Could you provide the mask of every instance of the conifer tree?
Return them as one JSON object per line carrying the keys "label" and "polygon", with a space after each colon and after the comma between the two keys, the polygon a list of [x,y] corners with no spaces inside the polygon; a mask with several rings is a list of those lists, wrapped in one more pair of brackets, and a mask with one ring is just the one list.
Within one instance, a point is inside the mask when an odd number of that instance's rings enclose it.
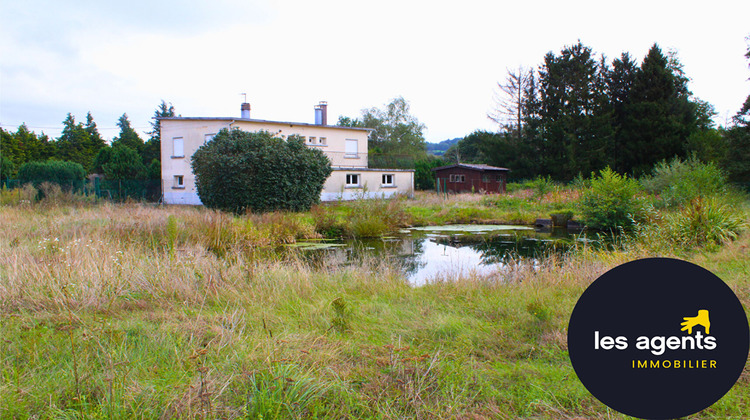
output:
{"label": "conifer tree", "polygon": [[608,152],[610,165],[616,172],[621,173],[626,172],[623,160],[622,149],[627,140],[627,133],[624,129],[625,125],[628,107],[630,106],[632,90],[638,68],[636,64],[630,57],[630,55],[625,51],[621,56],[613,61],[612,66],[607,79],[607,89],[612,111],[612,119],[611,123],[613,128],[612,138],[610,142]]}
{"label": "conifer tree", "polygon": [[154,113],[153,121],[149,122],[153,130],[148,133],[151,136],[143,148],[142,157],[144,164],[149,165],[153,165],[153,161],[161,162],[160,137],[160,131],[161,127],[160,118],[168,117],[172,117],[176,116],[174,107],[171,103],[167,104],[163,99]]}
{"label": "conifer tree", "polygon": [[85,170],[89,171],[94,157],[89,157],[86,150],[89,143],[89,136],[85,129],[81,123],[76,123],[73,115],[69,112],[66,118],[63,122],[63,129],[61,135],[56,142],[56,153],[55,157],[61,160],[75,162],[81,164]]}
{"label": "conifer tree", "polygon": [[597,113],[603,110],[601,104],[602,84],[598,75],[598,64],[594,59],[591,49],[582,45],[579,41],[576,45],[564,48],[558,57],[550,52],[546,56],[540,72],[541,112],[541,125],[543,136],[544,162],[543,160],[544,174],[548,174],[557,179],[569,180],[579,173],[586,173],[598,167],[601,163],[605,140],[599,131],[606,131],[599,125],[605,122]]}
{"label": "conifer tree", "polygon": [[646,172],[657,162],[675,157],[685,157],[687,138],[697,129],[696,112],[696,105],[690,101],[690,93],[687,87],[687,80],[674,56],[668,57],[664,55],[658,45],[654,44],[643,61],[636,75],[631,92],[630,103],[627,107],[627,116],[622,128],[623,132],[627,139],[623,145],[623,169],[638,174]]}
{"label": "conifer tree", "polygon": [[112,146],[123,145],[139,152],[140,154],[145,144],[136,131],[133,129],[126,113],[124,113],[118,120],[117,126],[120,128],[120,132],[119,136],[115,137],[112,142]]}

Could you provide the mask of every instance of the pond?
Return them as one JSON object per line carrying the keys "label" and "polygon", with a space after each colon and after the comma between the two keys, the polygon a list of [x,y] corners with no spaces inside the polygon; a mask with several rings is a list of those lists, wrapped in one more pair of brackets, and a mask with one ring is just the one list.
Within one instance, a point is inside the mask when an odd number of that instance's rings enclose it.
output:
{"label": "pond", "polygon": [[512,261],[518,261],[519,257],[533,265],[541,256],[551,253],[563,253],[580,242],[593,242],[582,234],[563,230],[537,229],[525,226],[493,225],[448,225],[421,227],[401,230],[397,235],[375,239],[342,241],[336,242],[329,241],[300,243],[294,245],[308,261],[323,265],[345,266],[360,261],[365,258],[388,259],[401,267],[411,284],[418,286],[436,280],[451,280],[472,275],[485,276],[502,270]]}

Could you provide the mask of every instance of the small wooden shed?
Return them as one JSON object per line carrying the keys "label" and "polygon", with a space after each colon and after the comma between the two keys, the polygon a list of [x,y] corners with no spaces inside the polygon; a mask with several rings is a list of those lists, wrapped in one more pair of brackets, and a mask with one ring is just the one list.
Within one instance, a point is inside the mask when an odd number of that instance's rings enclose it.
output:
{"label": "small wooden shed", "polygon": [[439,193],[445,191],[458,193],[465,192],[500,193],[505,193],[506,189],[507,175],[510,169],[481,164],[460,163],[442,167],[434,168],[437,189]]}

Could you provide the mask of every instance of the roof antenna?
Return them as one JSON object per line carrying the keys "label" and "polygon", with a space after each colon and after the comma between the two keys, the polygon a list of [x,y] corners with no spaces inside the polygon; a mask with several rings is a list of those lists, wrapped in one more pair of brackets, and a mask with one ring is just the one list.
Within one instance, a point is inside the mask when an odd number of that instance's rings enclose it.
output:
{"label": "roof antenna", "polygon": [[241,96],[242,94],[244,98],[243,101],[245,104],[247,101],[247,94],[245,93],[240,93]]}

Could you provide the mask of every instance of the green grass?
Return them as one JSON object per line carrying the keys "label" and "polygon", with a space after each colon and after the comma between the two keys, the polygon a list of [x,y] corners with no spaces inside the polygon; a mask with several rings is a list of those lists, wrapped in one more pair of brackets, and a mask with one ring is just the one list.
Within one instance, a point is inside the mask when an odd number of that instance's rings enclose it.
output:
{"label": "green grass", "polygon": [[[628,260],[656,254],[646,243],[629,241],[614,252],[580,249],[564,257],[550,257],[535,268],[518,263],[502,277],[439,282],[415,288],[388,262],[367,260],[348,268],[312,267],[301,262],[261,258],[256,251],[268,245],[314,235],[315,215],[293,214],[235,217],[202,209],[132,205],[68,206],[23,206],[0,207],[0,325],[0,418],[357,418],[368,419],[435,418],[524,419],[627,418],[608,409],[591,396],[578,381],[567,357],[566,325],[576,301],[588,284],[605,271]],[[461,221],[500,220],[504,212],[533,212],[569,204],[568,196],[552,194],[535,209],[523,197],[448,199],[439,212],[430,198],[397,202],[400,217],[407,213],[431,223],[468,217]],[[750,237],[746,234],[720,247],[678,250],[682,256],[715,272],[735,290],[746,308],[750,308]],[[746,418],[750,409],[750,375],[746,371],[729,394],[714,406],[690,418]],[[326,207],[335,218],[351,216],[355,205],[369,206],[371,217],[389,218],[384,202]],[[662,247],[657,255],[674,255]]]}

